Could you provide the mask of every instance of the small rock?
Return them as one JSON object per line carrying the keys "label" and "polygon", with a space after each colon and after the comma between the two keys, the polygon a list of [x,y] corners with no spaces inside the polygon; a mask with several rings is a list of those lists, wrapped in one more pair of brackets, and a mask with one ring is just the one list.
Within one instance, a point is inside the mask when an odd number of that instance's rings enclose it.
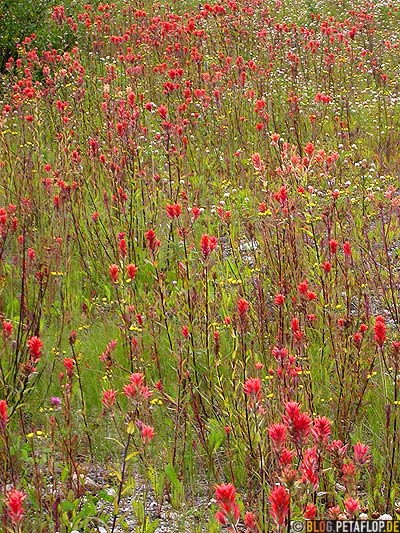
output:
{"label": "small rock", "polygon": [[378,520],[384,520],[386,521],[393,520],[393,517],[389,514],[386,513],[381,515],[378,518]]}

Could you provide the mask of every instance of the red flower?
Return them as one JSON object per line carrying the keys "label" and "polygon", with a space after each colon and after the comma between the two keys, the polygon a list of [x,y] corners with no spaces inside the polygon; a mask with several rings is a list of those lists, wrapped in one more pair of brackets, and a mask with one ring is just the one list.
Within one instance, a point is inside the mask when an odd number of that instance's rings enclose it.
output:
{"label": "red flower", "polygon": [[269,436],[272,442],[273,446],[276,451],[279,451],[282,447],[286,440],[287,434],[287,427],[282,423],[273,423],[268,429]]}
{"label": "red flower", "polygon": [[259,401],[261,397],[261,386],[262,386],[260,378],[248,378],[245,382],[243,388],[244,392],[246,395],[251,397],[257,401]]}
{"label": "red flower", "polygon": [[107,409],[111,409],[115,403],[116,401],[116,397],[117,393],[114,389],[111,389],[103,391],[102,396],[102,401],[101,399],[103,406]]}
{"label": "red flower", "polygon": [[353,341],[355,345],[355,346],[359,348],[361,346],[362,338],[362,334],[360,332],[356,332],[353,336]]}
{"label": "red flower", "polygon": [[244,519],[244,523],[247,529],[251,531],[257,531],[256,518],[255,514],[249,511],[248,510],[245,514]]}
{"label": "red flower", "polygon": [[310,158],[313,154],[315,149],[314,147],[314,144],[311,142],[310,142],[304,147],[304,151]]}
{"label": "red flower", "polygon": [[157,111],[161,119],[165,120],[167,116],[168,110],[166,106],[162,104],[158,107]]}
{"label": "red flower", "polygon": [[341,509],[340,509],[339,505],[337,505],[328,508],[328,515],[329,519],[334,520],[338,520],[342,515]]}
{"label": "red flower", "polygon": [[127,244],[125,239],[123,238],[122,237],[119,241],[119,252],[121,257],[126,257],[127,253]]}
{"label": "red flower", "polygon": [[135,384],[131,383],[129,383],[123,387],[123,392],[126,397],[132,400],[136,399],[138,395],[138,388]]}
{"label": "red flower", "polygon": [[302,483],[309,483],[315,491],[318,487],[318,478],[317,474],[318,470],[318,460],[316,450],[315,448],[311,448],[306,450],[304,454],[303,460],[301,464],[300,469],[302,473]]}
{"label": "red flower", "polygon": [[301,447],[311,431],[312,421],[308,414],[300,412],[300,405],[296,402],[287,402],[285,405],[286,414],[283,418],[288,428],[290,436],[296,445],[297,447]]}
{"label": "red flower", "polygon": [[374,331],[374,339],[379,346],[382,347],[385,341],[386,337],[386,328],[384,316],[378,315],[375,320]]}
{"label": "red flower", "polygon": [[272,348],[272,354],[273,356],[277,361],[281,363],[287,358],[288,354],[288,350],[287,348],[275,346],[275,347]]}
{"label": "red flower", "polygon": [[262,171],[264,168],[264,164],[261,157],[259,153],[254,153],[251,157],[254,168],[258,171]]}
{"label": "red flower", "polygon": [[5,429],[6,426],[8,421],[8,414],[7,410],[8,408],[6,400],[0,400],[0,429]]}
{"label": "red flower", "polygon": [[237,305],[238,313],[240,317],[244,317],[247,313],[249,308],[249,303],[244,298],[240,298],[238,301]]}
{"label": "red flower", "polygon": [[331,253],[334,254],[337,252],[338,244],[338,243],[335,239],[331,239],[329,242],[329,245]]}
{"label": "red flower", "polygon": [[341,459],[346,456],[348,444],[345,444],[345,446],[341,440],[335,440],[331,442],[331,443],[328,447],[329,452],[334,458]]}
{"label": "red flower", "polygon": [[306,509],[304,513],[304,519],[309,520],[315,520],[317,509],[315,504],[311,503],[309,503],[308,505],[307,503]]}
{"label": "red flower", "polygon": [[144,380],[144,376],[142,373],[138,372],[131,374],[129,378],[130,382],[134,384],[139,387],[139,386],[143,385]]}
{"label": "red flower", "polygon": [[148,400],[152,395],[152,393],[147,386],[144,385],[144,375],[139,372],[130,375],[129,381],[131,382],[123,387],[123,391],[126,397],[132,400],[141,399]]}
{"label": "red flower", "polygon": [[13,326],[11,322],[9,321],[4,320],[2,324],[3,330],[4,335],[6,339],[10,338],[12,336],[13,330]]}
{"label": "red flower", "polygon": [[400,356],[400,341],[393,341],[392,344],[392,349],[396,358],[399,354]]}
{"label": "red flower", "polygon": [[77,332],[76,330],[72,330],[70,333],[69,338],[69,343],[72,347],[76,342],[77,338]]}
{"label": "red flower", "polygon": [[129,263],[126,267],[127,274],[129,279],[132,280],[135,278],[137,270],[137,267],[133,264]]}
{"label": "red flower", "polygon": [[295,440],[301,443],[309,434],[311,430],[312,423],[311,419],[307,413],[300,413],[298,417],[296,417],[293,423],[293,431],[295,438]]}
{"label": "red flower", "polygon": [[216,518],[219,523],[223,525],[231,524],[236,525],[239,519],[240,515],[240,510],[238,506],[235,501],[236,494],[236,490],[233,484],[229,483],[230,484],[225,484],[217,485],[215,491],[215,497],[219,506],[219,510],[216,514]]}
{"label": "red flower", "polygon": [[344,463],[342,466],[342,480],[345,485],[352,485],[354,481],[356,469],[355,471],[355,465],[351,462],[347,462],[349,463]]}
{"label": "red flower", "polygon": [[284,448],[286,449],[283,449],[279,457],[279,464],[283,466],[287,466],[291,464],[293,460],[294,454],[291,450]]}
{"label": "red flower", "polygon": [[344,502],[345,507],[347,512],[350,516],[350,517],[354,515],[359,509],[360,505],[358,500],[351,497],[348,497]]}
{"label": "red flower", "polygon": [[276,294],[274,298],[274,302],[275,304],[280,306],[284,304],[285,296],[286,295],[280,294]]}
{"label": "red flower", "polygon": [[294,317],[291,322],[291,328],[293,333],[294,333],[300,330],[298,318]]}
{"label": "red flower", "polygon": [[265,108],[265,100],[261,99],[257,99],[259,100],[256,100],[254,109],[257,114]]}
{"label": "red flower", "polygon": [[369,448],[369,446],[361,443],[362,442],[357,442],[354,446],[354,459],[357,465],[363,465],[367,463],[370,459]]}
{"label": "red flower", "polygon": [[215,236],[211,236],[211,237],[207,234],[203,234],[201,238],[200,245],[202,255],[204,259],[207,259],[212,251],[216,248],[217,244],[217,240]]}
{"label": "red flower", "polygon": [[64,358],[63,363],[68,376],[71,377],[73,372],[74,362],[74,360],[70,358]]}
{"label": "red flower", "polygon": [[306,295],[307,293],[308,288],[309,284],[307,279],[303,281],[298,285],[298,289],[301,294]]}
{"label": "red flower", "polygon": [[141,433],[142,439],[144,444],[148,443],[153,439],[155,434],[154,432],[154,428],[151,426],[150,426],[143,424],[141,427]]}
{"label": "red flower", "polygon": [[141,397],[145,400],[149,400],[151,397],[153,393],[152,392],[147,386],[144,385],[140,387],[140,393]]}
{"label": "red flower", "polygon": [[229,483],[230,484],[225,484],[217,485],[215,491],[215,496],[218,502],[218,503],[229,504],[233,503],[235,500],[236,490],[233,484]]}
{"label": "red flower", "polygon": [[200,214],[200,208],[196,206],[193,206],[191,211],[193,216],[193,219],[196,220],[199,218]]}
{"label": "red flower", "polygon": [[271,505],[271,509],[270,513],[272,517],[278,525],[282,526],[288,514],[290,497],[288,492],[283,486],[279,485],[279,486],[274,487],[269,497],[269,501]]}
{"label": "red flower", "polygon": [[325,446],[327,443],[331,434],[331,422],[327,418],[322,416],[319,416],[314,419],[313,427],[311,431],[315,442],[317,445],[321,445]]}
{"label": "red flower", "polygon": [[328,261],[327,261],[323,263],[322,264],[321,266],[325,273],[328,274],[331,270],[332,266],[330,262]]}
{"label": "red flower", "polygon": [[159,247],[161,243],[160,242],[156,237],[155,233],[153,229],[150,229],[145,233],[145,237],[147,241],[147,244],[150,250],[154,253]]}
{"label": "red flower", "polygon": [[295,402],[291,401],[293,402],[288,402],[285,404],[285,408],[287,416],[287,419],[291,422],[300,415],[300,407],[299,403]]}
{"label": "red flower", "polygon": [[170,204],[166,206],[166,208],[167,214],[170,219],[177,218],[179,217],[182,211],[180,204]]}
{"label": "red flower", "polygon": [[117,283],[119,274],[119,267],[115,264],[111,264],[109,267],[109,272],[111,279],[114,282],[112,283]]}
{"label": "red flower", "polygon": [[8,516],[11,520],[12,524],[17,525],[21,523],[23,515],[24,510],[23,509],[23,502],[26,498],[26,494],[24,492],[16,490],[15,488],[7,493],[6,503]]}
{"label": "red flower", "polygon": [[278,192],[274,193],[274,199],[279,202],[282,206],[286,203],[288,198],[286,186],[281,186],[280,190]]}
{"label": "red flower", "polygon": [[343,245],[343,249],[345,256],[351,256],[352,252],[351,251],[351,247],[349,241],[345,241]]}
{"label": "red flower", "polygon": [[224,511],[220,510],[216,512],[215,517],[218,522],[222,525],[227,525],[227,521],[226,514]]}
{"label": "red flower", "polygon": [[294,317],[291,322],[291,327],[293,335],[294,341],[296,342],[300,342],[302,339],[304,334],[302,330],[300,328],[298,319],[295,317]]}
{"label": "red flower", "polygon": [[33,362],[37,362],[41,356],[41,351],[43,344],[39,337],[35,336],[32,336],[27,342],[30,353],[31,359],[32,357]]}

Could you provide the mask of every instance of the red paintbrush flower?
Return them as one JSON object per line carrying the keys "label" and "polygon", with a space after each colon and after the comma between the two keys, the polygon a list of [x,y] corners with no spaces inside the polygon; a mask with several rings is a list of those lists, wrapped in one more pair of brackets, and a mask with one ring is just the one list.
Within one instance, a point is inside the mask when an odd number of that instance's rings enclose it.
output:
{"label": "red paintbrush flower", "polygon": [[40,358],[42,354],[41,351],[43,344],[39,337],[37,336],[32,336],[27,342],[31,358],[33,362],[37,362]]}
{"label": "red paintbrush flower", "polygon": [[274,487],[269,497],[269,501],[271,505],[270,513],[275,522],[280,526],[283,525],[288,513],[289,509],[290,496],[287,490],[283,486],[279,485],[279,486]]}
{"label": "red paintbrush flower", "polygon": [[17,525],[21,523],[23,516],[24,509],[23,508],[23,502],[26,497],[25,493],[14,488],[7,493],[6,502],[7,510],[7,514],[11,521],[13,525]]}

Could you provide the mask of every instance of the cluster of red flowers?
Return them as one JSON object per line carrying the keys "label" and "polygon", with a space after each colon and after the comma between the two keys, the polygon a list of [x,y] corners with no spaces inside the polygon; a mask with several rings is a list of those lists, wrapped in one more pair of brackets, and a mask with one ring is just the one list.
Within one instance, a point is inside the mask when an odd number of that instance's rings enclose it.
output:
{"label": "cluster of red flowers", "polygon": [[156,237],[156,235],[153,229],[149,229],[145,234],[146,242],[147,240],[147,245],[149,249],[153,254],[157,251],[160,246],[161,242]]}
{"label": "cluster of red flowers", "polygon": [[141,420],[137,421],[137,425],[141,433],[142,440],[144,444],[146,444],[150,443],[153,439],[155,435],[154,428],[151,426],[144,424]]}
{"label": "cluster of red flowers", "polygon": [[131,400],[145,399],[149,399],[152,395],[152,393],[148,387],[144,383],[144,375],[140,372],[131,374],[129,379],[130,383],[123,387],[123,392],[125,396]]}
{"label": "cluster of red flowers", "polygon": [[269,497],[269,501],[271,506],[271,515],[274,520],[279,526],[283,525],[288,514],[289,508],[290,499],[289,492],[281,485],[277,485],[279,486],[274,487]]}
{"label": "cluster of red flowers", "polygon": [[382,347],[386,339],[386,328],[384,316],[378,315],[375,320],[374,331],[374,338],[377,344],[381,347]]}
{"label": "cluster of red flowers", "polygon": [[248,378],[244,383],[243,388],[245,395],[247,395],[254,404],[260,401],[262,396],[262,384],[260,378]]}
{"label": "cluster of red flowers", "polygon": [[28,340],[27,344],[29,349],[30,358],[34,364],[38,362],[42,354],[42,350],[43,344],[41,340],[38,336],[33,336]]}
{"label": "cluster of red flowers", "polygon": [[[150,398],[159,391],[167,400],[166,417],[176,407],[174,444],[198,430],[207,445],[207,427],[203,427],[209,414],[227,414],[226,440],[243,439],[235,451],[240,458],[265,428],[264,413],[281,404],[285,412],[280,421],[268,425],[268,438],[242,462],[253,469],[248,478],[262,480],[270,464],[276,466],[269,502],[278,529],[287,522],[290,500],[297,488],[305,494],[319,489],[325,460],[347,491],[342,505],[330,508],[331,517],[354,517],[361,505],[357,499],[358,472],[372,459],[368,445],[358,442],[353,447],[331,437],[337,430],[325,416],[310,415],[321,399],[314,380],[314,352],[322,346],[321,366],[336,370],[334,379],[346,376],[338,399],[352,392],[345,389],[355,376],[363,380],[358,406],[364,406],[367,387],[378,387],[379,373],[374,383],[375,357],[382,356],[395,392],[400,340],[387,347],[393,323],[380,314],[370,321],[371,309],[396,308],[396,296],[380,297],[397,273],[388,268],[395,257],[392,220],[397,220],[400,202],[390,156],[395,99],[380,100],[398,81],[387,77],[400,47],[394,30],[382,42],[383,28],[397,9],[396,2],[384,2],[385,22],[377,29],[374,2],[362,2],[362,9],[334,8],[325,17],[313,9],[310,17],[301,15],[302,27],[277,0],[274,8],[259,1],[217,0],[180,13],[178,7],[155,3],[136,7],[125,1],[122,15],[114,3],[87,4],[72,18],[62,5],[52,8],[51,19],[56,25],[88,37],[85,47],[40,52],[33,34],[18,45],[18,58],[6,61],[10,79],[1,109],[2,125],[1,146],[6,148],[0,170],[13,176],[13,187],[5,192],[20,201],[0,208],[0,257],[8,295],[20,272],[26,288],[18,295],[21,321],[14,310],[8,321],[2,313],[2,343],[12,364],[1,365],[2,381],[27,384],[16,375],[21,367],[30,378],[45,351],[36,321],[48,298],[32,303],[48,284],[54,294],[62,273],[48,271],[74,269],[79,258],[93,267],[93,277],[84,286],[86,299],[102,274],[114,288],[115,301],[106,303],[118,317],[121,338],[128,352],[124,364],[112,358],[117,341],[111,341],[100,357],[107,375],[101,401],[104,413],[128,404],[129,417],[145,445],[155,438],[152,423]],[[218,523],[235,528],[241,518],[234,485],[224,484],[216,487]],[[14,488],[6,494],[4,509],[15,526],[22,522],[24,494]],[[160,352],[165,359],[154,372],[160,379],[151,391],[142,372],[133,373],[134,363],[149,368]],[[379,169],[361,158],[385,145],[387,169],[374,190]],[[362,101],[369,113],[379,106],[381,127],[378,142],[368,134],[376,128],[360,107],[361,119],[353,112]],[[0,436],[8,436],[9,418],[17,406],[8,407],[13,395],[0,401]],[[31,235],[29,224],[44,214],[57,222],[42,235],[42,222]],[[70,385],[79,361],[74,354],[61,360]],[[389,436],[395,417],[391,390],[387,395],[386,429]],[[358,160],[365,185],[344,182]],[[364,87],[356,99],[345,90],[352,75]],[[323,144],[333,132],[343,152],[324,151]],[[125,366],[132,373],[117,392],[114,381]],[[248,529],[256,529],[255,516],[247,512],[243,521]],[[303,516],[313,519],[317,512],[315,503],[308,503]],[[37,158],[32,141],[50,146]],[[347,414],[338,401],[336,427]],[[354,200],[357,189],[363,199],[362,217]],[[157,275],[149,276],[145,261],[150,256]],[[181,422],[194,425],[194,432],[178,431]],[[93,293],[93,306],[87,318],[95,316],[98,296]],[[270,342],[277,342],[271,356],[264,354]],[[370,216],[381,211],[383,221],[371,222]],[[69,231],[62,237],[54,237],[58,226]],[[91,42],[90,60],[80,61]],[[80,214],[90,199],[91,215]],[[204,385],[213,397],[203,403]],[[239,279],[226,281],[228,268]],[[335,359],[324,356],[328,350],[339,352]],[[309,404],[308,412],[290,398]],[[228,357],[239,346],[242,357]],[[384,264],[384,274],[371,271]],[[42,262],[46,250],[55,255]],[[22,149],[13,167],[12,155]],[[231,384],[239,374],[245,382]],[[223,315],[231,305],[232,319]],[[26,169],[33,184],[26,185]],[[174,229],[183,241],[176,244]],[[389,242],[380,247],[380,235]],[[374,296],[374,282],[381,285]],[[169,378],[176,369],[177,381]],[[48,122],[49,131],[39,129]],[[69,338],[73,348],[76,334]],[[219,370],[214,378],[212,364]],[[354,217],[347,211],[354,205]]]}
{"label": "cluster of red flowers", "polygon": [[7,492],[6,498],[7,514],[13,525],[18,526],[22,521],[24,512],[23,503],[26,498],[26,494],[14,488]]}
{"label": "cluster of red flowers", "polygon": [[102,397],[101,401],[103,406],[106,410],[110,410],[115,405],[117,393],[118,392],[113,389],[107,389],[109,390],[104,390],[102,393]]}
{"label": "cluster of red flowers", "polygon": [[170,204],[166,206],[166,208],[167,216],[171,219],[178,218],[180,215],[182,211],[182,208],[180,204]]}
{"label": "cluster of red flowers", "polygon": [[236,490],[233,484],[225,484],[217,485],[215,491],[215,496],[218,506],[218,510],[216,514],[216,518],[221,525],[228,526],[226,525],[236,526],[240,517],[240,510],[238,505],[236,502]]}
{"label": "cluster of red flowers", "polygon": [[[287,517],[290,495],[288,489],[295,490],[296,483],[309,484],[313,490],[317,490],[319,485],[319,479],[322,473],[324,457],[328,458],[335,471],[338,478],[344,484],[349,495],[354,494],[356,487],[356,469],[361,468],[368,463],[370,459],[369,446],[360,442],[356,443],[353,448],[354,463],[347,455],[348,447],[339,440],[330,441],[332,431],[330,422],[325,416],[318,416],[313,419],[306,413],[302,412],[297,402],[285,402],[285,412],[282,422],[274,423],[269,426],[268,432],[272,447],[278,461],[280,472],[279,478],[283,484],[274,488],[270,494],[271,515],[278,525],[282,525]],[[359,503],[357,499],[350,496],[344,503],[346,514],[339,510],[341,518],[352,517],[359,508]],[[315,519],[317,510],[315,504],[309,503],[304,514],[304,518]],[[292,465],[296,454],[298,461],[298,469],[294,469]],[[306,447],[309,437],[312,437],[312,447]],[[294,446],[295,454],[289,449],[290,443]],[[334,514],[336,510],[332,508],[330,512]]]}
{"label": "cluster of red flowers", "polygon": [[202,255],[204,259],[207,259],[212,251],[217,247],[217,240],[215,236],[210,236],[207,234],[203,234],[201,238],[200,245]]}

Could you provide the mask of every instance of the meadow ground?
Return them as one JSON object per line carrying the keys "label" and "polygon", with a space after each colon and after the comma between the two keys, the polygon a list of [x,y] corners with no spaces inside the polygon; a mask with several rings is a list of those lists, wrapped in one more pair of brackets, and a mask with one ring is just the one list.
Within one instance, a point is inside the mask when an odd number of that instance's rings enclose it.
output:
{"label": "meadow ground", "polygon": [[400,121],[400,12],[396,1],[221,0],[215,3],[123,1],[107,4],[70,1],[61,4],[11,1],[0,10],[0,318],[2,324],[0,344],[0,518],[2,531],[26,532],[117,531],[287,532],[291,520],[399,517],[400,337],[399,331],[400,243],[399,133]]}

